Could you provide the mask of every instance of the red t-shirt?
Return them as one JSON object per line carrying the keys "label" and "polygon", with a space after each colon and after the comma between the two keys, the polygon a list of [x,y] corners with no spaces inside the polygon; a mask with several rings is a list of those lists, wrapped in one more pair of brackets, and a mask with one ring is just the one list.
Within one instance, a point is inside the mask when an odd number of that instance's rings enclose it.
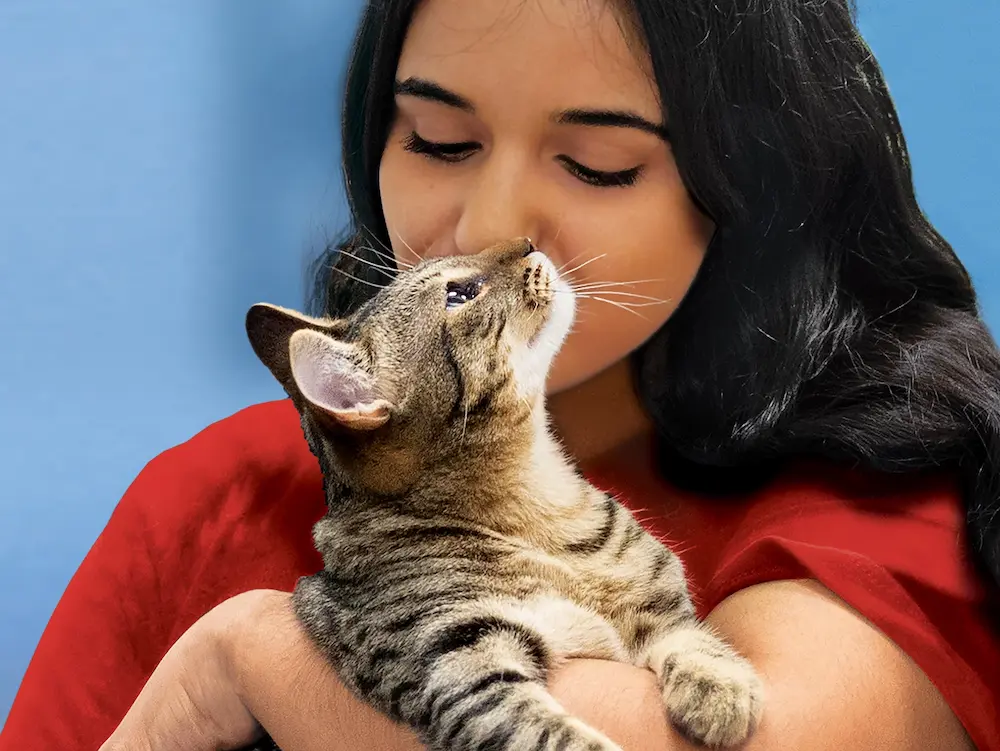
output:
{"label": "red t-shirt", "polygon": [[[228,597],[253,588],[292,589],[297,579],[322,567],[311,540],[311,526],[325,511],[320,472],[302,437],[298,417],[288,400],[254,406],[218,423],[151,461],[131,486],[60,600],[31,662],[0,738],[0,751],[94,751],[110,735],[169,646],[200,616]],[[672,490],[664,485],[638,487],[633,480],[603,471],[598,483],[620,492],[635,511],[646,506],[671,509],[652,519],[648,510],[638,514],[651,530],[681,550],[702,615],[735,591],[767,580],[816,578],[870,620],[915,660],[938,688],[981,751],[1000,751],[1000,644],[982,612],[985,588],[968,562],[958,490],[949,480],[924,477],[880,479],[840,471],[818,474],[816,465],[791,472],[751,497],[735,502],[668,503]]]}

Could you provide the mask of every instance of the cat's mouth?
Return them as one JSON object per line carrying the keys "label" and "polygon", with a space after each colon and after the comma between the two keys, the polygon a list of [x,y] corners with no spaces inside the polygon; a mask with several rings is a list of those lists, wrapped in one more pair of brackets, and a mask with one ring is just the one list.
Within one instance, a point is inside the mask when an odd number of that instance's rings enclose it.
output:
{"label": "cat's mouth", "polygon": [[527,341],[526,346],[531,351],[541,348],[549,350],[552,355],[558,350],[569,331],[575,311],[575,300],[573,291],[569,284],[560,277],[553,263],[543,253],[536,251],[529,256],[531,262],[524,272],[526,296],[536,315],[541,312],[544,319]]}

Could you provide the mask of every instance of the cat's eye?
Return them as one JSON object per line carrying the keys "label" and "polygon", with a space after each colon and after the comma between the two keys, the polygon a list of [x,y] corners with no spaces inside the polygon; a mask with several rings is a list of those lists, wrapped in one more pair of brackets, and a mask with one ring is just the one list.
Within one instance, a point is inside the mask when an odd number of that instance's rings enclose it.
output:
{"label": "cat's eye", "polygon": [[483,286],[483,280],[479,278],[464,280],[457,280],[448,283],[446,289],[446,310],[451,310],[461,306],[477,297],[481,291]]}

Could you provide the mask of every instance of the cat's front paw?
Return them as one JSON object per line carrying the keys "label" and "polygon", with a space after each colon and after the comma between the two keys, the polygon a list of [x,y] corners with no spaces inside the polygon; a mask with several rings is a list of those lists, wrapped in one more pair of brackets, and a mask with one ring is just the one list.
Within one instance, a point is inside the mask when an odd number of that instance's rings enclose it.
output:
{"label": "cat's front paw", "polygon": [[670,720],[678,730],[692,740],[713,748],[736,746],[745,741],[757,726],[762,711],[763,685],[750,663],[742,658],[731,655],[707,658],[703,655],[678,656],[677,661],[663,685],[665,703]]}

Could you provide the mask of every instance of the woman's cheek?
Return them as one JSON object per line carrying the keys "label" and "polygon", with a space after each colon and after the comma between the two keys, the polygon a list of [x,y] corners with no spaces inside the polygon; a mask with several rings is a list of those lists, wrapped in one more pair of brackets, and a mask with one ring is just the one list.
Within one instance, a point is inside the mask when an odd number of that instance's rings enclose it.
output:
{"label": "woman's cheek", "polygon": [[382,208],[392,246],[398,258],[412,263],[420,259],[450,254],[453,243],[455,217],[457,213],[455,195],[459,187],[454,179],[449,179],[443,168],[423,163],[413,155],[387,148],[380,170],[380,188]]}

